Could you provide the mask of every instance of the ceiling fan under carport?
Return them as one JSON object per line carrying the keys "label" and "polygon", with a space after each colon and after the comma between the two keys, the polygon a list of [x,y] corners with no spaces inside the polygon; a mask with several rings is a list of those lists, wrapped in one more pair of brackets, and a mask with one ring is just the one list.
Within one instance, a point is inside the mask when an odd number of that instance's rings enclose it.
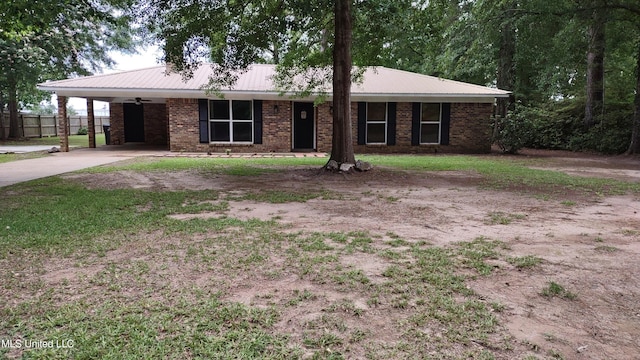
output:
{"label": "ceiling fan under carport", "polygon": [[129,102],[133,102],[137,105],[142,105],[143,102],[150,102],[153,100],[145,99],[140,98],[142,97],[137,97],[134,99],[126,99],[125,101]]}

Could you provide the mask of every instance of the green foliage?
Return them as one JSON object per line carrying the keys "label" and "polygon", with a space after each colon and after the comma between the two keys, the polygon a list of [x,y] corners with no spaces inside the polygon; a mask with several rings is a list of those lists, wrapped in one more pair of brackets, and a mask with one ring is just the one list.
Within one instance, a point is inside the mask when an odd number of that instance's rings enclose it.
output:
{"label": "green foliage", "polygon": [[53,104],[49,102],[45,103],[47,104],[29,104],[25,107],[30,111],[35,114],[44,115],[55,115],[57,112],[57,107]]}
{"label": "green foliage", "polygon": [[533,107],[517,106],[517,117],[524,119],[525,128],[518,129],[517,133],[528,131],[527,140],[523,146],[532,148],[545,149],[553,149],[577,151],[592,151],[609,154],[619,154],[626,151],[631,137],[631,126],[633,111],[629,104],[613,103],[608,106],[611,110],[604,117],[600,116],[596,125],[586,130],[581,122],[584,112],[584,102],[579,99],[573,99],[548,105]]}
{"label": "green foliage", "polygon": [[88,129],[86,127],[82,127],[80,128],[79,128],[76,135],[87,135],[88,133]]}
{"label": "green foliage", "polygon": [[131,49],[133,44],[132,34],[127,13],[133,0],[125,0],[69,1],[65,0],[35,1],[19,0],[0,3],[0,48],[0,92],[8,103],[27,105],[37,103],[46,98],[48,94],[36,90],[36,84],[46,80],[66,78],[71,75],[85,75],[99,69],[101,65],[110,65],[114,62],[108,56],[109,51]]}
{"label": "green foliage", "polygon": [[494,135],[493,142],[498,145],[503,152],[511,154],[515,154],[530,142],[533,136],[533,124],[525,114],[518,112],[511,112],[505,117],[494,116]]}
{"label": "green foliage", "polygon": [[606,119],[603,119],[594,126],[586,130],[580,129],[575,132],[569,141],[569,150],[589,150],[607,154],[620,154],[626,151],[630,143],[632,126],[632,120],[633,112],[621,109],[608,112]]}
{"label": "green foliage", "polygon": [[[513,92],[517,106],[513,114],[497,121],[500,128],[495,140],[505,152],[514,153],[524,146],[537,148],[597,151],[607,153],[620,153],[628,147],[631,125],[619,115],[619,109],[629,107],[633,102],[637,57],[637,44],[640,39],[640,8],[637,1],[626,0],[581,2],[566,0],[551,2],[543,0],[479,0],[475,1],[419,1],[400,9],[404,14],[402,22],[393,25],[398,29],[399,36],[390,40],[381,57],[382,65],[484,85],[496,85]],[[588,46],[587,30],[593,21],[593,11],[607,12],[605,80],[605,110],[598,126],[587,131],[582,126],[585,107],[587,62],[585,56]],[[566,112],[560,109],[568,104],[578,111]]]}
{"label": "green foliage", "polygon": [[571,105],[571,111],[578,114],[571,114],[562,109],[554,111],[544,107],[539,106],[537,107],[518,107],[521,116],[526,118],[531,125],[531,135],[528,143],[524,146],[533,148],[542,149],[567,150],[570,138],[573,134],[577,125],[577,120],[584,109],[576,109]]}

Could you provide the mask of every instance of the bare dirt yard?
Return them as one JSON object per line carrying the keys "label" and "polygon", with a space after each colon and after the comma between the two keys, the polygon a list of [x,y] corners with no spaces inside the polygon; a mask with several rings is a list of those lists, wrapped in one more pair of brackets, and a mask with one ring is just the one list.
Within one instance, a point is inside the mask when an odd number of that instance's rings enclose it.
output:
{"label": "bare dirt yard", "polygon": [[[378,167],[367,173],[327,174],[310,165],[267,170],[249,177],[189,170],[168,172],[124,170],[106,173],[65,175],[65,180],[94,189],[136,189],[158,191],[194,190],[219,194],[201,211],[167,215],[181,222],[215,219],[262,220],[272,227],[255,231],[235,226],[188,235],[163,233],[133,234],[133,241],[85,259],[56,259],[44,262],[39,276],[52,288],[64,283],[68,290],[61,297],[63,302],[90,296],[106,283],[124,281],[120,278],[105,279],[105,270],[114,264],[130,269],[141,261],[148,265],[144,285],[136,285],[132,269],[120,275],[130,281],[119,291],[154,297],[143,289],[179,289],[187,285],[199,288],[216,287],[222,300],[262,309],[276,308],[279,315],[268,331],[287,336],[288,343],[301,348],[302,357],[332,358],[335,354],[350,358],[640,359],[640,195],[636,193],[616,194],[588,194],[564,188],[559,191],[540,191],[522,183],[503,188],[489,187],[482,175],[472,171],[402,171]],[[640,162],[637,158],[592,156],[553,152],[527,151],[516,159],[526,159],[531,167],[559,171],[572,175],[640,182]]]}

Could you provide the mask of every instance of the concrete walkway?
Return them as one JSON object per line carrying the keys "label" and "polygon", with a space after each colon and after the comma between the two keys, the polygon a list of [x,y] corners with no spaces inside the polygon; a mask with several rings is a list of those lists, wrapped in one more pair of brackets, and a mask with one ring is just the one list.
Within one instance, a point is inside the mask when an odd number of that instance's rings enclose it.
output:
{"label": "concrete walkway", "polygon": [[115,152],[97,151],[90,149],[79,149],[64,153],[55,153],[50,156],[39,158],[0,163],[0,187],[6,186],[35,179],[48,177],[87,168],[116,162],[133,158],[133,157],[147,155],[143,151],[138,155],[131,152]]}

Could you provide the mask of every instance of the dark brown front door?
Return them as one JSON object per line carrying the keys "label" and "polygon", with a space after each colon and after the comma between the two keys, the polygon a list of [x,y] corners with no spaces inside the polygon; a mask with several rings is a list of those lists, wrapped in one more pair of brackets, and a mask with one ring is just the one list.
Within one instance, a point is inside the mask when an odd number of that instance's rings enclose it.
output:
{"label": "dark brown front door", "polygon": [[315,126],[314,106],[313,103],[308,103],[296,102],[293,107],[294,111],[293,118],[293,150],[314,150]]}
{"label": "dark brown front door", "polygon": [[145,142],[144,129],[144,116],[143,105],[139,105],[128,103],[124,103],[124,128],[125,142]]}

